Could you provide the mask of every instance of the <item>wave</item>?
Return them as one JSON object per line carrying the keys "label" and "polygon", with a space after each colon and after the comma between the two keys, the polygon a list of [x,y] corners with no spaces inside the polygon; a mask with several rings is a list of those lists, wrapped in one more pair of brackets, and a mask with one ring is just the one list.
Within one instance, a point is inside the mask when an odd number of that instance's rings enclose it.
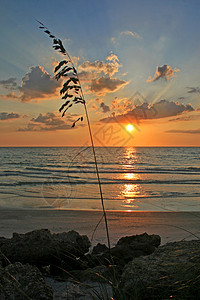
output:
{"label": "wave", "polygon": [[[24,170],[5,170],[0,172],[0,176],[3,177],[15,176],[16,177],[20,176],[30,178],[28,177],[37,178],[44,178],[44,176],[50,176],[53,178],[63,178],[67,177],[74,178],[81,178],[81,176],[86,175],[95,174],[96,172],[94,168],[82,167],[78,167],[66,169],[48,168],[40,168],[34,167],[32,168],[26,168],[24,172]],[[117,168],[105,169],[99,168],[99,173],[102,174],[114,175],[119,174],[117,175],[138,174],[154,174],[185,175],[200,175],[200,168],[196,167],[188,167],[186,168],[173,169],[167,168],[142,168],[138,169],[134,168],[121,169]]]}
{"label": "wave", "polygon": [[[0,186],[28,186],[41,185],[39,186],[46,185],[65,185],[63,184],[70,185],[92,185],[97,184],[97,179],[95,178],[88,178],[84,179],[78,178],[78,180],[74,180],[74,178],[70,178],[67,180],[56,180],[50,177],[45,180],[39,181],[21,181],[15,182],[9,183],[11,182],[6,182],[0,183]],[[133,180],[119,179],[101,179],[101,183],[102,185],[115,184],[138,184],[142,185],[151,184],[149,185],[155,184],[180,185],[195,185],[200,184],[200,179],[196,179],[174,180],[155,180],[151,179],[147,180],[137,179]]]}
{"label": "wave", "polygon": [[[83,196],[81,194],[79,195],[70,194],[66,195],[68,196],[59,194],[59,196],[55,193],[51,195],[45,192],[36,194],[31,191],[27,191],[26,193],[21,193],[17,190],[10,191],[4,190],[6,191],[2,191],[2,194],[16,196],[22,198],[26,198],[26,197],[34,199],[46,199],[73,200],[99,200],[99,195],[95,193],[95,194],[88,196],[87,194]],[[116,197],[117,196],[108,195],[106,198],[106,202],[107,200],[118,201],[125,201],[131,199],[138,200],[136,201],[141,201],[147,199],[151,200],[156,199],[167,199],[171,199],[180,198],[178,199],[188,198],[188,193],[178,192],[169,192],[171,193],[165,192],[166,193],[159,192],[156,195],[152,192],[147,195],[143,194],[144,195],[124,196],[119,195]],[[198,198],[200,197],[200,193],[191,193],[189,196],[193,198]]]}

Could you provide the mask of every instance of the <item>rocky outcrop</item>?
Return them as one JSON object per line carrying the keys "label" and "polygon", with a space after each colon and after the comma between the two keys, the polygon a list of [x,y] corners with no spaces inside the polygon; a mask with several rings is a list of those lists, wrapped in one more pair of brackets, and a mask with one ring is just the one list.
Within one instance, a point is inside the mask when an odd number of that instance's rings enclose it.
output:
{"label": "rocky outcrop", "polygon": [[123,289],[127,299],[157,299],[200,299],[200,249],[200,241],[187,241],[182,242],[170,243],[156,249],[154,253],[148,256],[144,256],[134,259],[125,266],[121,279],[121,288]]}
{"label": "rocky outcrop", "polygon": [[27,300],[27,299],[38,300],[49,300],[53,299],[53,291],[51,287],[47,285],[39,270],[35,267],[28,264],[24,265],[18,262],[19,263],[11,264],[4,268],[0,267],[0,300],[12,299]]}
{"label": "rocky outcrop", "polygon": [[[115,279],[119,284],[119,297],[115,295],[116,300],[121,297],[128,300],[135,299],[139,300],[164,299],[176,299],[180,300],[193,299],[200,299],[200,241],[195,241],[171,243],[159,247],[161,240],[158,235],[151,235],[145,234],[124,237],[119,240],[115,247],[111,248],[112,259],[110,259],[109,250],[105,245],[99,244],[93,248],[93,252],[87,255],[90,245],[89,238],[80,235],[74,231],[57,234],[51,234],[49,230],[42,229],[33,231],[25,234],[14,234],[11,239],[0,238],[0,259],[4,263],[3,268],[0,264],[0,299],[53,299],[53,295],[61,294],[69,298],[69,294],[81,297],[88,294],[79,288],[83,286],[88,282],[92,283],[92,288],[100,281],[100,285],[105,284],[106,291],[109,290],[110,284]],[[52,288],[47,285],[44,280],[41,273],[36,267],[31,265],[39,266],[43,270],[49,273],[56,272],[59,276],[63,275],[61,270],[83,283],[74,285],[70,282],[65,286],[66,282],[61,284],[59,281],[54,284],[53,279],[49,277]],[[62,284],[62,292],[55,290]]]}
{"label": "rocky outcrop", "polygon": [[16,262],[27,263],[35,265],[39,267],[48,265],[62,267],[69,271],[72,267],[75,268],[79,266],[79,258],[89,251],[90,242],[87,236],[82,236],[74,231],[70,231],[66,233],[51,234],[50,230],[44,229],[40,229],[42,230],[37,230],[23,234],[14,233],[11,239],[2,240],[2,243],[0,248],[1,252],[0,257],[4,265],[7,265],[8,260],[12,263]]}
{"label": "rocky outcrop", "polygon": [[161,239],[159,235],[148,235],[147,233],[143,233],[145,234],[123,237],[118,241],[116,246],[110,250],[113,257],[113,259],[115,263],[123,266],[135,257],[137,257],[152,254],[155,250],[155,248],[159,246],[161,242]]}
{"label": "rocky outcrop", "polygon": [[115,247],[111,248],[112,261],[111,263],[110,258],[109,249],[105,245],[99,244],[95,246],[91,255],[88,255],[88,264],[90,267],[100,265],[108,265],[113,263],[121,268],[130,261],[134,258],[141,256],[148,255],[154,252],[155,248],[159,246],[161,242],[161,239],[159,235],[149,235],[145,232],[144,234],[129,236],[121,238],[117,243]]}

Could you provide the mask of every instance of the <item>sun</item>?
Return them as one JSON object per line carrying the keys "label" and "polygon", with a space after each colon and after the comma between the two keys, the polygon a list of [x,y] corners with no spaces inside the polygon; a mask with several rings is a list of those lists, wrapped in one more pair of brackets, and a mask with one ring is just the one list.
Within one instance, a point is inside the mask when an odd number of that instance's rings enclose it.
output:
{"label": "sun", "polygon": [[132,124],[128,124],[126,127],[126,130],[130,132],[133,131],[134,127]]}

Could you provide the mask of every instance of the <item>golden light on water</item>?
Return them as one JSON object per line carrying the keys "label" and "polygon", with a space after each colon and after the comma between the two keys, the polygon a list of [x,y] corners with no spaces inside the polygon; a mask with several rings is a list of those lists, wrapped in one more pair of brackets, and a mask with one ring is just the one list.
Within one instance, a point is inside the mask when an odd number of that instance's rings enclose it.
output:
{"label": "golden light on water", "polygon": [[132,132],[134,130],[134,126],[132,124],[128,124],[126,127],[126,129],[128,132]]}
{"label": "golden light on water", "polygon": [[123,178],[126,179],[131,180],[135,180],[141,178],[137,175],[139,174],[133,173],[125,173],[124,175],[123,173]]}
{"label": "golden light on water", "polygon": [[140,189],[138,184],[126,184],[125,183],[124,188],[122,192],[122,195],[127,199],[135,198],[136,196],[140,195]]}

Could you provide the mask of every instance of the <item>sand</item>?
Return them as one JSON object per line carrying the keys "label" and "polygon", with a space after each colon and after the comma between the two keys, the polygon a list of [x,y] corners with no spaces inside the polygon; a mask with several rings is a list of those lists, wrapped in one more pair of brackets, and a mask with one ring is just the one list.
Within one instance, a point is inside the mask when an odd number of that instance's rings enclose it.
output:
{"label": "sand", "polygon": [[[183,239],[190,240],[200,238],[200,212],[120,212],[114,211],[112,212],[107,212],[109,229],[110,232],[111,244],[114,245],[120,237],[128,235],[140,234],[146,232],[149,234],[159,234],[162,240],[162,244],[169,242],[178,241]],[[59,210],[12,210],[0,209],[0,236],[11,237],[13,232],[24,233],[36,229],[47,228],[52,232],[58,233],[71,230],[75,230],[82,234],[86,234],[91,240],[95,228],[102,216],[102,212],[98,211],[81,211]],[[106,243],[106,235],[103,219],[95,232],[92,242],[94,246],[97,242]]]}

